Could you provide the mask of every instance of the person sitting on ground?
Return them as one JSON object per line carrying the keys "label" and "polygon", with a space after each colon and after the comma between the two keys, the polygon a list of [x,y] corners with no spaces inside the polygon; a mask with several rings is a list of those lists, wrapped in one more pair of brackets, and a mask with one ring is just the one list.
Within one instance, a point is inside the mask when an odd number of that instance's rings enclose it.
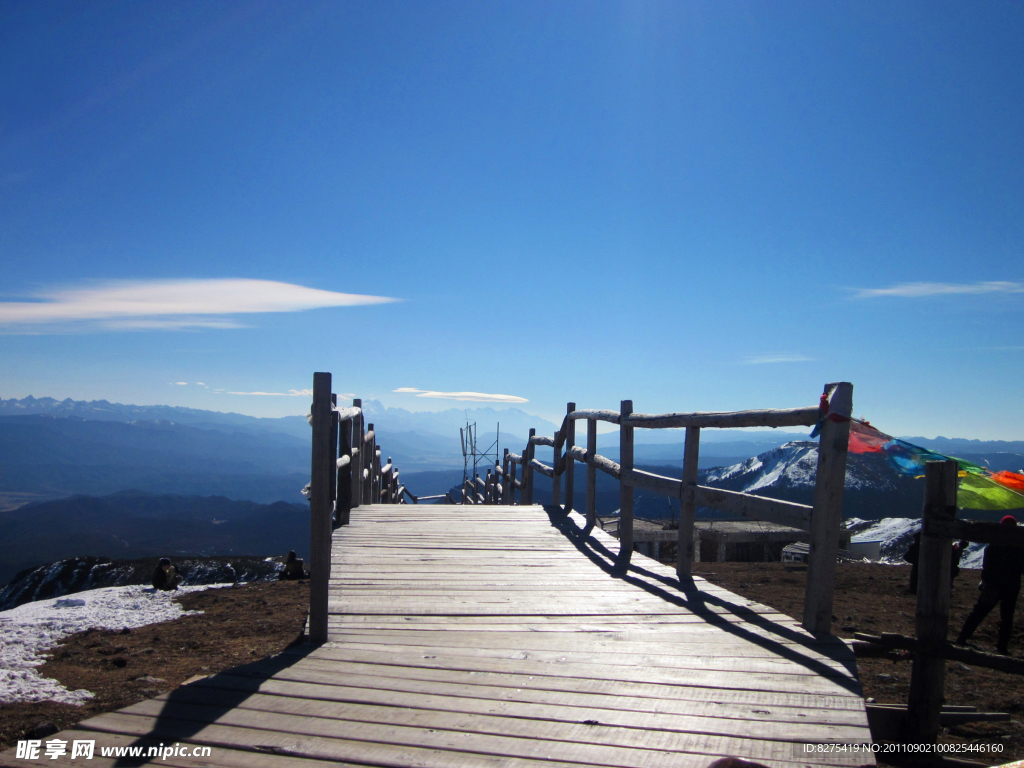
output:
{"label": "person sitting on ground", "polygon": [[310,574],[304,568],[304,561],[297,558],[295,551],[289,551],[285,563],[283,570],[279,572],[279,580],[298,580],[308,578]]}
{"label": "person sitting on ground", "polygon": [[176,569],[172,564],[170,558],[162,557],[159,561],[152,575],[152,583],[154,588],[165,591],[176,590],[182,580],[182,576],[178,574]]}
{"label": "person sitting on ground", "polygon": [[[986,548],[983,561],[982,578],[979,588],[981,592],[975,605],[966,620],[956,642],[960,645],[965,645],[982,621],[996,605],[1000,604],[1000,620],[997,644],[999,654],[1007,655],[1009,642],[1011,638],[1016,601],[1021,585],[1021,576],[1024,565],[1021,550],[1013,547],[990,544]],[[1002,518],[1001,523],[1008,526],[1016,526],[1016,519],[1009,514]]]}

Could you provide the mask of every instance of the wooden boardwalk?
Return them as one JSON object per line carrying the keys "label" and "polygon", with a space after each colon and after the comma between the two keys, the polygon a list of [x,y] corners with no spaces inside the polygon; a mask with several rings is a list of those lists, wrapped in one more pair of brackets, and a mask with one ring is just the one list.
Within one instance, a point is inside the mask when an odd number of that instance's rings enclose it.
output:
{"label": "wooden boardwalk", "polygon": [[[612,572],[618,541],[597,530],[584,542],[576,532],[583,519],[546,512],[542,507],[385,505],[353,508],[350,524],[334,532],[328,644],[222,673],[117,712],[87,720],[56,738],[97,740],[96,757],[85,765],[141,765],[146,760],[100,758],[99,747],[182,743],[212,747],[210,758],[153,757],[150,762],[164,765],[305,768],[322,764],[393,766],[524,766],[702,767],[723,756],[741,757],[771,766],[874,765],[873,758],[804,752],[804,743],[871,741],[852,652],[840,641],[818,642],[790,618],[696,578],[692,587],[682,590],[673,570],[636,554],[628,574]],[[30,765],[9,751],[0,756],[1,765]],[[34,761],[41,765],[61,765],[66,759]]]}

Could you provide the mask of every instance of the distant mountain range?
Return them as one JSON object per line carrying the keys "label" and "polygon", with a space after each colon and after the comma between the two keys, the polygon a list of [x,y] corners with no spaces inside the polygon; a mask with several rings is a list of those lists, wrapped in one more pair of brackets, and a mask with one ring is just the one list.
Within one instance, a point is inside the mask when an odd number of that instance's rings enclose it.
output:
{"label": "distant mountain range", "polygon": [[[215,496],[266,503],[280,500],[303,503],[298,493],[309,477],[310,427],[303,416],[264,418],[170,406],[143,406],[30,397],[0,401],[0,492],[37,494],[54,497],[81,494],[101,496],[132,488],[159,494]],[[507,446],[517,453],[522,450],[531,427],[548,436],[559,426],[515,408],[453,408],[438,412],[412,412],[368,400],[364,402],[367,423],[374,422],[385,459],[393,457],[411,491],[421,496],[443,492],[460,481],[463,463],[459,429],[468,420],[478,423],[478,448],[488,449],[499,437],[494,428],[500,423],[499,451]],[[791,442],[807,440],[807,432],[730,430],[703,430],[701,437],[700,468],[735,464]],[[979,456],[994,469],[1022,469],[1023,442],[911,437],[910,442],[944,453],[970,458]],[[666,468],[665,473],[678,472],[683,456],[682,430],[637,430],[634,460],[639,464]],[[615,431],[597,436],[600,453],[618,460],[618,435]],[[537,456],[549,463],[550,449],[538,447]],[[585,425],[579,424],[578,444],[585,444]]]}
{"label": "distant mountain range", "polygon": [[122,559],[160,556],[203,555],[282,555],[293,549],[303,557],[308,552],[310,537],[309,503],[290,504],[283,502],[266,505],[218,497],[174,496],[127,491],[102,497],[79,496],[31,504],[0,514],[0,584],[5,583],[20,571],[65,558],[91,555]]}

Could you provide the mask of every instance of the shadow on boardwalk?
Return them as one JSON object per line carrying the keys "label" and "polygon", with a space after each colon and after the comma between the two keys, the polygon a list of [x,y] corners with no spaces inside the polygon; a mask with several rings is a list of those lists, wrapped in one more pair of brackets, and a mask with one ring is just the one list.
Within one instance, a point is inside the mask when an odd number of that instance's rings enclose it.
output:
{"label": "shadow on boardwalk", "polygon": [[[784,659],[801,665],[816,674],[830,679],[855,695],[862,696],[854,654],[838,637],[816,638],[770,619],[744,605],[740,605],[699,589],[691,577],[682,583],[677,577],[667,577],[631,562],[627,566],[602,542],[585,529],[579,527],[561,507],[545,506],[551,524],[565,535],[579,551],[605,572],[664,600],[700,616],[720,629],[759,646]],[[841,675],[832,667],[813,657],[800,653],[801,646],[842,665],[847,674]],[[711,607],[723,609],[741,619],[742,623],[723,620]],[[746,625],[751,625],[778,639],[748,629]]]}

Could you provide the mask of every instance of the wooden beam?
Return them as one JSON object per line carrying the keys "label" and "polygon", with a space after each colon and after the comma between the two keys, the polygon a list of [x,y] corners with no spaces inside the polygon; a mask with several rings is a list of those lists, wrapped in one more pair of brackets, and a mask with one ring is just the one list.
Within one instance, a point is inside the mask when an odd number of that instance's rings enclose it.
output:
{"label": "wooden beam", "polygon": [[570,420],[586,419],[590,421],[596,420],[609,422],[615,424],[619,424],[620,414],[617,412],[609,410],[585,409],[573,411],[569,416]]}
{"label": "wooden beam", "polygon": [[532,436],[529,441],[532,446],[540,445],[543,446],[554,447],[554,439],[550,437],[542,436]]}
{"label": "wooden beam", "polygon": [[[860,633],[854,633],[855,640],[864,643],[868,646],[875,646],[883,652],[889,649],[899,649],[935,655],[947,660],[959,662],[1013,674],[1024,675],[1024,659],[980,651],[946,642],[936,645],[929,645],[915,637],[892,633],[884,633],[877,636]],[[869,647],[859,648],[855,642],[854,647],[855,651],[866,651],[866,655],[875,651]]]}
{"label": "wooden beam", "polygon": [[531,472],[535,470],[548,477],[553,477],[554,473],[552,468],[535,459],[531,459],[530,466]]}
{"label": "wooden beam", "polygon": [[812,507],[806,505],[721,489],[702,486],[694,486],[692,492],[684,488],[683,495],[683,504],[688,503],[691,492],[696,506],[705,506],[757,520],[762,520],[805,530],[811,530]]}
{"label": "wooden beam", "polygon": [[[925,649],[947,643],[951,585],[951,539],[923,533],[920,541],[917,604],[915,615],[915,634]],[[921,651],[914,653],[907,713],[908,742],[936,744],[939,729],[939,713],[943,702],[946,662],[941,656]],[[950,520],[955,515],[958,469],[957,461],[951,459],[944,461],[926,462],[925,500],[923,518],[927,520]]]}
{"label": "wooden beam", "polygon": [[311,515],[309,641],[320,645],[328,640],[328,592],[331,562],[331,540],[333,509],[332,490],[336,481],[336,440],[332,440],[336,418],[331,408],[331,374],[327,372],[314,372],[312,414],[312,439],[310,505]]}
{"label": "wooden beam", "polygon": [[825,395],[830,415],[823,420],[820,436],[813,509],[811,520],[811,536],[803,618],[803,627],[816,635],[830,635],[839,541],[842,525],[842,511],[851,416],[853,385],[847,382],[826,384]]}
{"label": "wooden beam", "polygon": [[[620,479],[620,465],[606,457],[596,454],[592,454],[589,449],[585,451],[578,446],[574,446],[571,454],[573,458],[594,468],[599,469],[617,479]],[[589,431],[588,433],[588,444],[589,442]],[[651,475],[654,478],[659,476]]]}
{"label": "wooden beam", "polygon": [[628,565],[632,554],[633,542],[634,489],[629,483],[629,478],[633,468],[633,428],[626,425],[633,408],[632,400],[622,400],[620,407],[620,489],[620,502],[619,535],[620,542],[619,561],[620,566]]}
{"label": "wooden beam", "polygon": [[951,519],[945,516],[932,516],[923,519],[922,534],[949,539],[964,540],[981,543],[1024,548],[1024,526],[1011,526],[993,522],[975,522]]}
{"label": "wooden beam", "polygon": [[[566,512],[571,512],[574,507],[574,479],[575,461],[569,460],[565,460],[565,504],[564,508]],[[565,424],[565,449],[567,458],[575,444],[575,420],[567,417]],[[568,417],[575,409],[575,403],[569,402],[566,407]]]}
{"label": "wooden beam", "polygon": [[707,412],[656,414],[632,414],[621,423],[634,427],[653,428],[711,427],[718,428],[810,426],[817,424],[819,416],[818,406],[807,408],[777,409],[768,409],[733,412]]}
{"label": "wooden beam", "polygon": [[[687,499],[681,502],[677,547],[677,576],[681,579],[690,576],[694,559],[694,529],[696,502],[694,494],[687,494]],[[684,451],[684,464],[682,476],[682,488],[697,488],[700,427],[691,426],[686,428]]]}

